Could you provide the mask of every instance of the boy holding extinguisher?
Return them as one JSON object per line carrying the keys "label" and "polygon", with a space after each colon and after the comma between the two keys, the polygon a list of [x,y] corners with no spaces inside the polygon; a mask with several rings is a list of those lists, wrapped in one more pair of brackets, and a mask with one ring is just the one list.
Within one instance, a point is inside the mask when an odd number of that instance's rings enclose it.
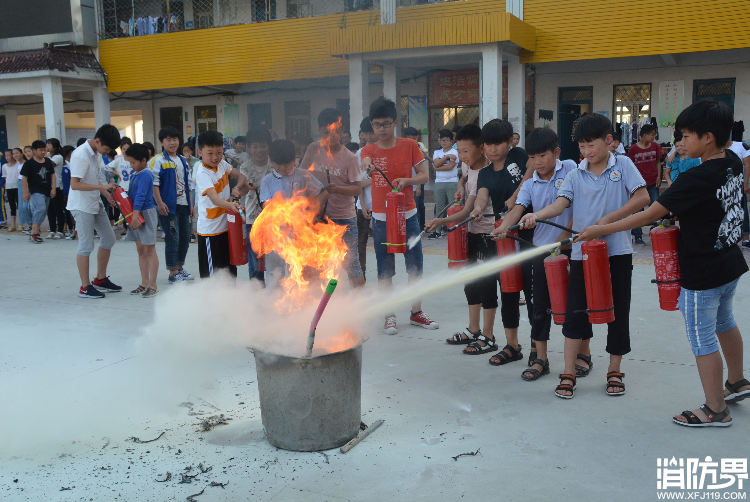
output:
{"label": "boy holding extinguisher", "polygon": [[[538,211],[526,215],[520,220],[526,228],[535,228],[537,219],[551,219],[559,216],[572,204],[574,224],[580,228],[597,223],[603,224],[619,220],[647,206],[650,201],[643,178],[631,160],[625,156],[614,156],[607,147],[612,141],[612,124],[608,118],[600,114],[588,114],[579,120],[573,135],[584,157],[578,167],[566,176],[553,203]],[[632,263],[632,245],[628,231],[620,231],[604,238],[608,251],[615,320],[609,323],[606,349],[610,356],[606,387],[607,396],[619,396],[625,393],[621,363],[623,355],[630,352],[629,318],[631,295]],[[562,330],[565,340],[565,370],[555,391],[556,396],[565,399],[573,399],[577,378],[587,376],[591,369],[590,354],[581,354],[582,341],[593,337],[592,326],[588,318],[583,259],[580,241],[573,244],[570,266],[569,285],[566,317]],[[577,359],[587,365],[576,364]]]}
{"label": "boy holding extinguisher", "polygon": [[[128,180],[128,198],[132,201],[133,207],[132,215],[130,219],[130,229],[125,239],[135,241],[139,259],[139,266],[141,274],[141,284],[135,289],[131,291],[131,295],[140,295],[144,298],[154,297],[158,292],[156,282],[159,262],[155,247],[158,219],[158,215],[153,195],[153,173],[148,169],[149,151],[145,146],[135,143],[128,147],[123,159],[130,169]],[[140,222],[139,216],[143,217],[144,223]]]}
{"label": "boy holding extinguisher", "polygon": [[[428,183],[428,176],[424,157],[415,141],[394,136],[398,121],[398,115],[394,101],[381,97],[371,103],[369,116],[378,142],[365,146],[361,151],[362,168],[367,170],[372,177],[372,205],[373,235],[379,286],[384,289],[392,289],[392,279],[395,274],[395,255],[387,252],[386,195],[391,189],[383,173],[398,190],[402,190],[405,196],[406,240],[419,235],[420,231],[416,205],[413,195],[413,186]],[[404,255],[409,283],[417,282],[423,274],[423,258],[421,242],[411,249],[406,249]],[[413,303],[410,315],[410,323],[428,329],[438,329],[438,324],[423,313],[421,300]],[[395,313],[390,313],[385,318],[384,333],[392,335],[398,332]]]}
{"label": "boy holding extinguisher", "polygon": [[198,136],[198,155],[202,161],[196,168],[196,194],[198,198],[198,221],[197,225],[198,241],[199,275],[202,279],[210,277],[219,269],[226,269],[232,276],[237,277],[237,269],[230,261],[230,249],[227,218],[227,210],[230,209],[239,214],[244,208],[237,202],[230,202],[229,176],[238,181],[236,188],[231,189],[231,196],[238,199],[247,193],[249,187],[246,177],[224,160],[224,142],[222,134],[216,131],[205,131]]}
{"label": "boy holding extinguisher", "polygon": [[[681,131],[688,158],[701,159],[701,164],[679,175],[668,189],[645,211],[613,223],[603,222],[585,229],[578,240],[590,240],[598,237],[639,227],[672,213],[680,219],[680,232],[677,247],[681,276],[679,307],[684,317],[688,338],[694,353],[705,397],[705,404],[699,408],[673,417],[675,423],[688,427],[728,427],[733,422],[727,404],[750,397],[750,382],[743,376],[743,341],[733,315],[732,304],[739,277],[749,270],[739,246],[743,213],[741,206],[743,181],[743,164],[735,153],[726,148],[734,122],[732,112],[722,103],[710,100],[702,100],[686,108],[677,118],[675,128]],[[723,367],[720,347],[726,360],[728,369],[727,379],[722,389]]]}
{"label": "boy holding extinguisher", "polygon": [[[568,173],[576,169],[576,163],[571,160],[559,161],[560,151],[557,134],[549,128],[536,128],[527,136],[525,148],[529,158],[527,168],[533,170],[533,177],[522,184],[516,200],[516,204],[503,220],[502,224],[491,232],[501,240],[505,240],[508,228],[519,222],[527,208],[543,208],[553,203],[557,198],[562,184]],[[533,314],[531,320],[531,339],[536,344],[537,356],[520,376],[527,381],[536,380],[550,372],[547,354],[547,343],[550,337],[551,321],[551,304],[544,263],[545,255],[532,259],[533,295]],[[538,246],[558,242],[569,237],[569,233],[550,225],[543,224],[533,232],[533,245]],[[553,222],[571,229],[572,208],[568,207]],[[588,339],[582,342],[582,351],[589,354]],[[564,249],[563,253],[570,257],[570,251]]]}

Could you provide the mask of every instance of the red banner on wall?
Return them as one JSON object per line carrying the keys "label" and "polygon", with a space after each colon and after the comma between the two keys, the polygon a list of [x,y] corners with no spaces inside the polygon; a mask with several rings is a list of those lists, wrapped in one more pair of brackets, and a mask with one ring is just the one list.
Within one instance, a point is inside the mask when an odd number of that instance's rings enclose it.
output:
{"label": "red banner on wall", "polygon": [[450,106],[463,105],[479,105],[479,74],[478,70],[467,70],[465,71],[454,71],[433,73],[431,77],[432,100],[431,105],[446,105]]}

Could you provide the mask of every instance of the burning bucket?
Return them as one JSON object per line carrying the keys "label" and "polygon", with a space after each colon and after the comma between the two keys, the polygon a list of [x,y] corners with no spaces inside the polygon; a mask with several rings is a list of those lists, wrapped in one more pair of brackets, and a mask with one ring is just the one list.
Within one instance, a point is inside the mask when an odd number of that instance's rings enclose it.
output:
{"label": "burning bucket", "polygon": [[353,347],[343,351],[309,357],[289,356],[254,350],[262,421],[266,437],[272,445],[283,449],[297,451],[319,451],[340,447],[355,437],[360,430],[361,416],[361,377],[363,340]]}

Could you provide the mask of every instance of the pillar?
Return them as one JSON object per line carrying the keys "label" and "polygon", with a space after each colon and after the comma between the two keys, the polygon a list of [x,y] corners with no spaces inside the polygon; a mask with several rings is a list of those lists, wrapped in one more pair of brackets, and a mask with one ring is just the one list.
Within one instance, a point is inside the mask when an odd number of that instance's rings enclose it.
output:
{"label": "pillar", "polygon": [[480,125],[484,125],[490,120],[497,118],[502,118],[502,99],[503,83],[502,76],[503,54],[499,43],[488,44],[482,48],[482,53],[480,79],[481,102],[480,111]]}
{"label": "pillar", "polygon": [[111,123],[111,116],[109,95],[105,86],[93,87],[93,103],[96,129],[100,128],[102,125]]}
{"label": "pillar", "polygon": [[154,124],[155,124],[153,101],[141,101],[140,107],[143,124],[142,125],[142,138],[144,142],[147,141],[157,146],[159,144],[157,140]]}
{"label": "pillar", "polygon": [[17,110],[5,108],[2,113],[5,115],[8,148],[21,148],[19,134],[17,116]]}
{"label": "pillar", "polygon": [[511,55],[507,55],[508,63],[508,119],[513,126],[514,132],[520,133],[520,141],[518,146],[524,147],[525,141],[525,65],[521,63],[518,56]]}
{"label": "pillar", "polygon": [[369,94],[369,66],[367,62],[363,60],[362,55],[352,54],[349,60],[349,79],[350,119],[350,133],[353,138],[358,138],[358,133],[360,124],[365,117],[369,114],[369,107],[370,103]]}
{"label": "pillar", "polygon": [[45,125],[47,138],[57,137],[62,145],[67,144],[65,133],[65,124],[63,100],[61,79],[57,77],[41,77],[41,83],[42,89],[45,120]]}
{"label": "pillar", "polygon": [[[387,99],[392,100],[396,105],[397,115],[397,119],[400,120],[402,116],[401,103],[401,90],[400,81],[398,77],[398,69],[394,66],[383,64],[383,96]],[[403,125],[399,123],[394,135],[399,136],[399,132]]]}

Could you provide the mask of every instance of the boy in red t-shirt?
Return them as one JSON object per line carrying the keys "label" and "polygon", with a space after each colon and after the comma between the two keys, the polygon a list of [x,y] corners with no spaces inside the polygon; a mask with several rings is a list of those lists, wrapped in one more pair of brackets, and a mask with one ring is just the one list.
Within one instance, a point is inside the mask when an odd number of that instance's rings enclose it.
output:
{"label": "boy in red t-shirt", "polygon": [[[656,201],[659,196],[659,188],[662,176],[661,149],[659,145],[655,142],[656,128],[650,124],[644,124],[640,130],[640,140],[637,144],[632,145],[628,152],[628,156],[634,163],[644,179],[651,204]],[[632,231],[636,244],[645,245],[642,236],[642,229],[639,227]]]}
{"label": "boy in red t-shirt", "polygon": [[[398,120],[398,115],[393,101],[380,97],[371,104],[369,116],[378,141],[363,148],[361,152],[362,167],[368,170],[372,177],[372,213],[374,246],[376,254],[378,281],[381,288],[392,289],[392,278],[395,274],[395,256],[387,252],[385,196],[391,189],[384,177],[374,167],[380,169],[399,190],[403,190],[405,197],[406,223],[406,241],[420,233],[420,229],[416,206],[413,194],[413,186],[427,183],[428,179],[425,159],[416,142],[410,139],[398,138],[394,134]],[[407,248],[404,254],[409,283],[419,280],[423,273],[423,258],[421,242],[411,249]],[[410,317],[410,323],[428,329],[437,329],[438,325],[421,311],[421,300],[413,304]],[[395,313],[391,313],[386,316],[384,327],[385,334],[394,334],[398,333]],[[412,168],[416,174],[412,177]]]}

